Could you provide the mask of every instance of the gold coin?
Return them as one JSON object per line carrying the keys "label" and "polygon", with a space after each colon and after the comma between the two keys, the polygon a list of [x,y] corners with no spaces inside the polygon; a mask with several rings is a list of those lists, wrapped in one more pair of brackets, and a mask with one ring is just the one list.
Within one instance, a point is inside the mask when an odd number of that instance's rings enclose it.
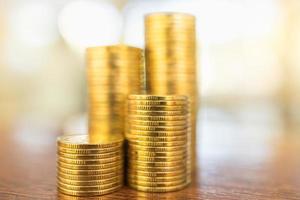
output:
{"label": "gold coin", "polygon": [[118,183],[124,180],[124,177],[122,176],[112,177],[108,179],[93,180],[81,181],[83,180],[76,181],[78,180],[71,180],[63,178],[58,176],[58,182],[65,184],[71,185],[74,186],[98,186],[107,184]]}
{"label": "gold coin", "polygon": [[108,194],[116,191],[120,189],[123,185],[119,184],[121,185],[115,186],[117,187],[112,187],[107,189],[95,190],[90,191],[72,190],[59,187],[58,188],[59,191],[65,194],[75,196],[86,196],[84,197],[91,196],[96,196]]}
{"label": "gold coin", "polygon": [[172,141],[162,142],[150,142],[140,141],[136,140],[136,141],[129,140],[128,144],[131,145],[137,145],[151,147],[170,147],[183,146],[187,146],[187,141],[174,141],[170,142]]}
{"label": "gold coin", "polygon": [[129,185],[130,187],[139,191],[148,192],[160,192],[158,193],[167,192],[171,192],[180,190],[186,187],[187,187],[188,184],[186,183],[180,185],[165,187],[156,187],[142,186],[137,184],[129,183]]}
{"label": "gold coin", "polygon": [[187,120],[189,116],[188,115],[178,116],[151,116],[135,115],[129,115],[128,118],[130,120],[139,120],[156,121],[174,121]]}
{"label": "gold coin", "polygon": [[136,125],[149,126],[187,126],[188,124],[188,120],[176,121],[153,121],[137,120],[127,120],[129,121],[128,123]]}
{"label": "gold coin", "polygon": [[[159,90],[157,91],[162,91],[164,90],[170,92],[183,92],[187,90],[187,87],[189,87],[189,91],[193,91],[197,88],[192,87],[191,84],[197,84],[195,83],[191,83],[196,81],[196,79],[195,77],[191,78],[190,76],[182,76],[174,75],[167,77],[161,77],[157,76],[160,74],[151,74],[152,77],[149,77],[149,81],[147,82],[156,82],[161,84],[162,85],[169,84],[173,84],[172,87],[168,86],[169,87],[156,87],[155,89]],[[176,83],[183,83],[180,85],[176,85]],[[189,83],[186,81],[190,80],[191,82]]]}
{"label": "gold coin", "polygon": [[[186,48],[184,52],[195,52],[196,42],[196,31],[194,27],[182,27],[179,29],[180,27],[172,27],[173,29],[171,34],[170,35],[168,30],[171,27],[164,27],[152,26],[151,29],[155,29],[156,30],[147,31],[145,35],[145,41],[146,49],[150,51],[150,50],[154,51],[155,47],[157,47],[157,49],[158,53],[160,49],[164,49],[167,48],[171,50],[175,47],[175,49],[182,46],[188,46],[193,47],[190,49]],[[178,51],[178,55],[179,54],[183,52]],[[187,57],[185,57],[185,60],[187,60]],[[155,35],[155,37],[152,36]]]}
{"label": "gold coin", "polygon": [[145,33],[146,45],[147,48],[152,49],[155,47],[153,41],[159,40],[163,40],[169,43],[170,40],[174,40],[179,39],[180,41],[174,43],[168,44],[162,44],[158,43],[157,45],[157,49],[167,47],[171,49],[171,47],[176,47],[181,43],[180,39],[184,39],[188,38],[189,35],[190,37],[190,41],[186,41],[183,43],[187,44],[194,45],[196,38],[195,32],[196,32],[195,24],[193,23],[174,23],[173,21],[167,25],[164,23],[165,24],[159,23],[147,23],[147,32]]}
{"label": "gold coin", "polygon": [[[187,56],[185,57],[181,56],[182,60],[178,59],[173,60],[176,61],[181,62],[183,61],[190,62],[195,59],[187,59],[185,58],[189,56],[191,56],[195,57],[195,54],[196,46],[193,42],[194,39],[192,38],[195,33],[193,31],[189,34],[185,34],[179,31],[174,31],[175,34],[182,35],[180,36],[175,38],[169,37],[171,38],[166,39],[164,34],[162,33],[157,32],[153,34],[161,34],[161,38],[156,38],[154,39],[149,36],[146,36],[146,40],[148,40],[147,47],[148,51],[147,52],[147,58],[152,60],[159,59],[170,60],[173,58],[177,58],[174,56],[179,55],[185,55]],[[155,49],[155,48],[153,44],[154,43],[161,47]],[[173,45],[169,45],[167,46],[162,43],[174,43]],[[189,36],[191,41],[190,43],[187,41]],[[170,50],[170,53],[168,54],[167,50]],[[156,56],[151,56],[151,54],[153,54]],[[169,55],[170,57],[167,56]]]}
{"label": "gold coin", "polygon": [[[145,33],[146,41],[147,41],[151,44],[149,41],[151,39],[162,38],[166,38],[167,40],[167,36],[171,36],[170,37],[175,39],[176,38],[187,37],[185,36],[190,35],[196,31],[194,23],[180,22],[169,21],[169,22],[158,23],[156,22],[153,23],[145,22],[148,31]],[[187,41],[187,43],[190,43],[195,42],[195,37],[190,37],[191,41]],[[162,45],[157,44],[158,48],[162,46]],[[171,44],[167,46],[174,46],[174,44]],[[170,30],[172,31],[170,34]]]}
{"label": "gold coin", "polygon": [[[177,30],[177,34],[181,34],[182,36],[181,37],[173,38],[167,38],[169,39],[163,38],[159,38],[153,39],[147,38],[148,42],[147,48],[148,50],[147,54],[148,58],[152,58],[152,60],[162,58],[160,59],[169,60],[175,57],[176,54],[181,55],[186,54],[186,56],[187,57],[181,56],[182,59],[188,61],[186,62],[191,62],[190,60],[184,59],[189,56],[195,56],[196,45],[193,43],[188,43],[188,37],[193,37],[194,33],[193,31],[191,34],[183,34]],[[176,43],[172,45],[169,45],[168,49],[166,46],[153,50],[155,49],[154,45],[150,43],[155,43],[161,46],[165,44],[163,43]],[[168,56],[167,58],[167,54],[166,50],[170,49],[170,59]],[[148,55],[152,53],[152,54],[157,54],[154,56]],[[162,34],[158,32],[156,33],[153,34]],[[190,38],[190,41],[194,39]],[[181,61],[178,58],[179,62]],[[181,53],[177,53],[180,52],[181,50]],[[175,30],[174,33],[176,33]]]}
{"label": "gold coin", "polygon": [[137,171],[152,172],[159,173],[168,172],[166,173],[173,172],[174,172],[178,174],[184,174],[188,171],[187,170],[186,168],[182,166],[178,166],[162,167],[158,167],[144,166],[136,165],[132,165],[129,163],[128,162],[127,167],[128,170]]}
{"label": "gold coin", "polygon": [[66,184],[59,181],[58,182],[58,187],[61,188],[69,190],[78,191],[99,191],[116,187],[120,185],[122,185],[123,181],[115,182],[113,183],[105,184],[98,186],[75,186]]}
{"label": "gold coin", "polygon": [[122,151],[117,151],[115,152],[103,154],[72,154],[68,153],[58,152],[58,156],[60,157],[72,159],[82,159],[86,160],[101,159],[106,159],[114,157],[118,157],[123,156],[124,152]]}
{"label": "gold coin", "polygon": [[110,163],[117,163],[122,161],[123,160],[121,156],[116,156],[118,157],[114,157],[99,159],[88,160],[84,159],[71,159],[62,157],[58,157],[58,162],[69,164],[78,165],[100,165]]}
{"label": "gold coin", "polygon": [[89,141],[89,136],[87,135],[67,135],[63,136],[59,136],[57,142],[58,142],[58,146],[67,148],[84,149],[90,149],[105,148],[109,148],[118,146],[121,147],[123,143],[123,140],[116,141],[112,142],[109,142],[101,144],[91,144]]}
{"label": "gold coin", "polygon": [[179,136],[160,137],[142,136],[134,136],[133,134],[131,135],[130,136],[130,141],[138,141],[143,142],[141,141],[148,142],[165,142],[182,141],[186,141],[186,143],[188,138],[187,135]]}
{"label": "gold coin", "polygon": [[156,100],[158,101],[152,100],[147,101],[145,100],[128,100],[128,105],[131,106],[137,106],[141,105],[142,107],[142,105],[149,106],[183,106],[187,105],[187,102],[185,101],[170,101]]}
{"label": "gold coin", "polygon": [[127,174],[127,179],[128,179],[145,182],[166,182],[182,180],[186,180],[186,174],[179,174],[178,176],[174,176],[170,177],[169,176],[165,177],[150,177],[137,175],[131,174]]}
{"label": "gold coin", "polygon": [[182,155],[182,154],[186,155],[187,153],[187,149],[183,151],[179,151],[165,152],[153,152],[138,150],[134,150],[130,149],[130,151],[126,152],[130,155],[140,156],[147,157],[173,157],[173,156],[177,157],[178,155]]}
{"label": "gold coin", "polygon": [[123,176],[123,173],[121,169],[117,170],[113,171],[115,172],[103,174],[97,175],[77,175],[67,174],[63,172],[59,171],[58,172],[58,177],[69,180],[80,181],[86,181],[97,180],[110,179],[108,178]]}
{"label": "gold coin", "polygon": [[130,105],[129,103],[128,109],[131,110],[137,110],[154,111],[174,111],[183,110],[187,110],[187,106],[183,105],[184,106],[156,106],[150,105],[152,106],[144,105]]}
{"label": "gold coin", "polygon": [[[152,69],[151,68],[151,73],[148,81],[159,80],[173,80],[174,82],[174,83],[173,87],[185,89],[188,89],[185,87],[189,86],[189,93],[186,93],[192,95],[191,91],[193,91],[197,92],[196,90],[196,86],[192,85],[197,82],[197,77],[194,76],[193,73],[197,73],[191,70],[183,69],[179,69],[180,65],[182,65],[181,63],[171,64],[173,68],[178,68],[176,69],[172,69],[172,71],[169,69],[161,69],[161,66],[165,64],[166,66],[169,62],[161,63],[157,63],[153,62],[151,63],[156,65],[156,67]],[[185,107],[191,105],[189,104],[193,102],[191,98],[190,98],[188,102],[186,102]],[[159,73],[168,74],[168,76],[164,77],[158,77]],[[177,79],[182,80],[186,79],[186,82],[175,82]],[[162,85],[160,86],[156,86],[159,87],[166,87]]]}
{"label": "gold coin", "polygon": [[[156,47],[159,49],[164,48],[168,48],[172,49],[172,47],[176,47],[182,43],[188,45],[196,46],[195,45],[196,36],[195,33],[196,33],[195,24],[191,23],[190,24],[184,23],[176,23],[172,22],[167,25],[165,24],[151,23],[146,23],[147,28],[147,32],[145,33],[146,47],[148,49],[153,49]],[[187,40],[189,35],[191,40]],[[157,41],[157,43],[153,42]],[[161,42],[165,41],[165,43]],[[174,41],[173,43],[170,41]],[[185,50],[188,51],[189,49]]]}
{"label": "gold coin", "polygon": [[122,151],[123,148],[119,146],[112,147],[108,148],[104,148],[86,149],[81,149],[67,148],[58,146],[58,152],[62,153],[73,154],[81,154],[85,155],[96,154],[106,154],[113,153],[117,152]]}
{"label": "gold coin", "polygon": [[[186,82],[180,85],[178,85],[180,83],[177,83],[177,87],[178,86],[185,86],[193,82],[197,81],[196,77],[192,74],[197,72],[194,71],[185,69],[180,69],[178,66],[177,69],[171,69],[173,70],[167,69],[161,69],[160,65],[167,64],[168,64],[167,62],[165,63],[154,63],[158,66],[155,66],[159,69],[153,68],[155,69],[151,69],[151,74],[154,76],[150,78],[156,78],[155,74],[156,75],[160,73],[170,74],[169,75],[171,76],[164,79],[168,80],[168,78],[178,77],[178,74],[185,74],[187,75],[183,77],[190,78],[192,79],[188,80],[191,82]],[[185,106],[186,108],[189,104],[190,103],[186,102]],[[181,64],[179,63],[175,63],[179,66]],[[191,88],[195,88],[192,86],[191,84]],[[172,63],[173,67],[176,67],[173,65]],[[191,101],[192,100],[188,101],[191,102]],[[158,76],[157,78],[159,78]],[[130,105],[132,105],[131,103]]]}
{"label": "gold coin", "polygon": [[[173,40],[173,38],[169,39],[171,40],[165,39],[157,39],[150,41],[149,42],[148,46],[147,57],[148,61],[156,62],[157,63],[167,63],[168,65],[162,66],[161,69],[165,69],[169,67],[170,67],[171,63],[175,65],[179,63],[180,64],[187,63],[187,65],[186,66],[182,65],[177,65],[177,67],[171,67],[170,70],[177,69],[177,68],[181,69],[185,69],[189,70],[194,69],[195,71],[198,69],[195,69],[196,64],[196,60],[194,59],[185,59],[188,57],[195,57],[196,55],[196,45],[192,43],[187,43],[186,40],[187,39],[185,36],[180,38],[176,38],[177,42]],[[169,42],[173,42],[177,44],[171,47],[164,46],[160,48],[154,48],[150,43],[153,42],[160,43]],[[147,72],[151,73],[154,72],[150,70],[153,68],[158,70],[157,65],[154,65],[150,62],[148,62],[148,65]],[[185,74],[181,74],[179,75],[183,75]]]}
{"label": "gold coin", "polygon": [[[196,31],[195,26],[195,21],[178,21],[173,20],[165,21],[147,21],[147,18],[145,22],[147,30],[148,31],[144,34],[150,38],[160,38],[165,35],[171,35],[169,36],[174,38],[179,37],[183,37],[181,36],[186,35],[189,33],[194,32]],[[174,32],[173,31],[181,33],[178,37],[177,35],[179,34],[174,34]],[[157,35],[153,33],[161,33],[160,35],[158,34]],[[157,45],[158,47],[160,46],[158,45]]]}
{"label": "gold coin", "polygon": [[165,182],[153,182],[138,180],[130,179],[130,178],[127,180],[129,184],[136,184],[141,186],[152,187],[165,187],[176,186],[184,184],[186,184],[186,180],[184,179],[175,181]]}
{"label": "gold coin", "polygon": [[59,166],[58,167],[58,173],[60,173],[77,176],[99,176],[103,175],[119,173],[123,173],[123,164],[121,165],[110,166],[109,168],[100,168],[96,166],[96,167],[89,169],[71,169]]}
{"label": "gold coin", "polygon": [[139,176],[149,177],[153,178],[158,177],[167,177],[182,176],[186,177],[187,173],[186,171],[180,171],[176,172],[178,171],[168,172],[155,172],[141,171],[133,170],[129,169],[127,172],[127,174]]}
{"label": "gold coin", "polygon": [[102,164],[92,165],[85,164],[83,165],[75,164],[71,164],[63,162],[57,162],[59,168],[71,169],[76,170],[96,170],[105,169],[118,166],[123,165],[123,161],[119,161],[115,162]]}
{"label": "gold coin", "polygon": [[147,126],[131,124],[128,124],[128,129],[130,130],[134,130],[151,131],[177,131],[186,130],[188,129],[188,125],[174,126]]}
{"label": "gold coin", "polygon": [[129,110],[129,115],[136,115],[153,116],[180,116],[185,115],[185,117],[188,113],[189,112],[185,110],[173,111],[150,111],[134,110]]}
{"label": "gold coin", "polygon": [[186,101],[189,99],[185,96],[181,95],[166,95],[162,96],[156,95],[129,95],[128,98],[130,100],[162,100],[166,101],[170,100],[172,101],[176,101],[181,100]]}
{"label": "gold coin", "polygon": [[168,22],[175,22],[180,21],[184,23],[185,24],[191,22],[193,22],[194,23],[196,19],[192,14],[172,12],[158,12],[154,13],[146,14],[145,19],[146,22],[153,22],[160,23],[164,24]]}
{"label": "gold coin", "polygon": [[[167,58],[169,59],[159,58],[160,60],[156,60],[158,59],[159,55],[156,54],[164,54],[166,50],[161,50],[160,52],[156,52],[154,53],[150,51],[148,52],[148,56],[153,57],[158,57],[155,59],[151,59],[147,62],[152,66],[148,68],[148,75],[155,75],[159,74],[160,71],[162,75],[167,75],[159,78],[165,78],[182,77],[186,76],[187,77],[192,77],[192,79],[186,81],[188,81],[189,82],[178,83],[177,81],[176,85],[181,86],[182,86],[182,84],[186,85],[197,80],[195,74],[197,69],[196,69],[192,66],[196,66],[196,61],[192,60],[185,61],[184,58],[185,57],[189,56],[193,56],[193,53],[189,53],[177,54],[173,51],[174,54]],[[184,47],[179,50],[184,51]],[[156,86],[158,87],[162,87],[165,85],[159,85],[161,86]],[[193,48],[191,47],[186,47],[189,48]],[[172,51],[170,52],[167,53],[172,53]],[[171,74],[166,74],[166,73],[170,73]],[[148,78],[152,78],[154,77],[150,77]],[[185,102],[188,103],[188,101]],[[185,66],[183,65],[186,64]],[[164,67],[167,66],[169,67]],[[197,86],[192,86],[195,87]]]}
{"label": "gold coin", "polygon": [[180,160],[185,159],[186,159],[187,155],[184,154],[176,156],[175,158],[175,156],[171,157],[153,157],[139,156],[128,153],[128,158],[132,160],[135,160],[149,162],[171,162]]}
{"label": "gold coin", "polygon": [[136,145],[132,145],[132,144],[128,146],[128,150],[130,151],[134,150],[135,151],[141,151],[158,152],[168,152],[177,151],[175,152],[180,151],[186,151],[187,149],[187,147],[185,146],[167,147],[151,147]]}
{"label": "gold coin", "polygon": [[132,165],[146,166],[157,167],[164,167],[181,166],[186,166],[186,160],[173,161],[169,162],[161,162],[141,161],[132,159],[131,158],[128,162]]}

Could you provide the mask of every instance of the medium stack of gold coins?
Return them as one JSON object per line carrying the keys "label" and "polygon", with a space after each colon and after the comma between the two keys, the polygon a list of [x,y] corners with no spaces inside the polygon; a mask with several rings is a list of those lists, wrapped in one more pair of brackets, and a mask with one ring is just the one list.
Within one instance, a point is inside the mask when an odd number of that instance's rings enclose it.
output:
{"label": "medium stack of gold coins", "polygon": [[192,159],[196,159],[194,158],[196,135],[196,120],[198,104],[197,74],[196,55],[196,40],[195,17],[189,14],[177,13],[154,13],[146,16],[145,21],[146,65],[146,71],[147,91],[149,94],[162,95],[185,95],[189,97],[191,108],[191,126],[192,140],[191,151],[193,152]]}
{"label": "medium stack of gold coins", "polygon": [[143,57],[141,49],[122,45],[118,45],[114,46],[94,47],[87,49],[87,74],[89,103],[89,133],[91,141],[96,142],[111,141],[117,139],[124,138],[125,101],[128,94],[141,94],[143,87]]}
{"label": "medium stack of gold coins", "polygon": [[102,195],[114,192],[123,186],[124,177],[123,170],[123,140],[106,143],[90,144],[88,135],[71,135],[69,136],[62,136],[57,139],[57,155],[58,153],[57,168],[58,190],[64,194],[76,196],[89,196]]}
{"label": "medium stack of gold coins", "polygon": [[188,97],[178,95],[174,96],[131,95],[128,98],[128,109],[126,139],[128,143],[127,160],[127,181],[130,187],[141,191],[150,192],[168,192],[182,189],[190,183],[190,169],[189,149],[190,142],[189,131],[189,116]]}

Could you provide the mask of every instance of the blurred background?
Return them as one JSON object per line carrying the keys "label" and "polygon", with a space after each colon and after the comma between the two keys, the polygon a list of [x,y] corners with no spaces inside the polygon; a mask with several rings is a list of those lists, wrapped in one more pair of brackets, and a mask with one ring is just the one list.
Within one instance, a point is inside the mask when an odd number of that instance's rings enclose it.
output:
{"label": "blurred background", "polygon": [[[16,132],[36,134],[47,132],[56,132],[61,128],[74,131],[82,131],[85,127],[86,93],[84,52],[86,47],[91,46],[116,44],[121,42],[132,46],[143,47],[143,17],[146,13],[158,11],[174,11],[191,13],[197,16],[197,25],[199,78],[202,107],[212,110],[210,117],[224,118],[219,109],[231,117],[264,122],[270,119],[274,122],[282,123],[281,116],[289,123],[297,124],[300,120],[300,43],[300,0],[262,0],[258,1],[246,0],[101,0],[0,0],[0,133]],[[254,107],[261,112],[255,112]]]}

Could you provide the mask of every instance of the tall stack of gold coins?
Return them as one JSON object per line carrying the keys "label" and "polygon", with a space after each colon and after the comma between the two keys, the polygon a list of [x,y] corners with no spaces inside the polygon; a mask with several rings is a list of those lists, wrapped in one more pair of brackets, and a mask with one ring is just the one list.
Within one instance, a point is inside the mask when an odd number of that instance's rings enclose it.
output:
{"label": "tall stack of gold coins", "polygon": [[116,139],[124,138],[125,101],[128,94],[140,94],[143,89],[143,79],[143,53],[141,49],[122,45],[118,45],[114,46],[94,47],[87,49],[87,77],[88,85],[89,107],[89,133],[91,142],[103,142],[112,141]]}
{"label": "tall stack of gold coins", "polygon": [[94,144],[90,144],[88,135],[71,135],[69,136],[62,136],[58,138],[57,143],[57,155],[58,153],[57,168],[58,190],[64,194],[76,196],[91,196],[102,195],[114,192],[123,186],[124,177],[123,170],[123,140],[112,142]]}
{"label": "tall stack of gold coins", "polygon": [[147,92],[150,94],[160,95],[164,94],[169,95],[186,95],[190,98],[191,112],[191,126],[192,142],[191,146],[193,165],[194,163],[196,142],[196,119],[198,107],[197,71],[196,56],[196,40],[195,17],[189,14],[177,13],[154,13],[146,16],[145,21],[145,35],[146,51],[145,55],[146,61],[146,70]]}
{"label": "tall stack of gold coins", "polygon": [[189,157],[189,145],[190,140],[189,135],[189,112],[188,97],[178,95],[174,96],[131,95],[128,98],[128,109],[126,138],[128,143],[127,156],[127,181],[130,187],[141,191],[150,192],[168,192],[182,189],[189,184],[191,179]]}

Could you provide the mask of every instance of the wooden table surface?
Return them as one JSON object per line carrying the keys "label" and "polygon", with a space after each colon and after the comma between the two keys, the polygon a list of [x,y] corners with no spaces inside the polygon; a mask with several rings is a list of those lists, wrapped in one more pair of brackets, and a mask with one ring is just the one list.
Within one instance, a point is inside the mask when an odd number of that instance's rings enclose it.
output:
{"label": "wooden table surface", "polygon": [[[262,106],[254,109],[250,107],[233,109],[203,108],[199,119],[198,130],[199,134],[198,141],[198,163],[197,170],[194,176],[195,180],[191,186],[181,191],[164,194],[154,194],[139,192],[126,187],[115,193],[101,197],[90,199],[176,199],[245,200],[252,199],[259,200],[272,199],[293,200],[300,199],[300,130],[289,124],[288,120],[281,117],[279,111],[266,108]],[[58,194],[56,188],[56,138],[58,134],[35,130],[35,124],[28,124],[29,129],[24,131],[17,129],[10,133],[2,134],[0,140],[0,200],[11,200],[78,199]]]}

